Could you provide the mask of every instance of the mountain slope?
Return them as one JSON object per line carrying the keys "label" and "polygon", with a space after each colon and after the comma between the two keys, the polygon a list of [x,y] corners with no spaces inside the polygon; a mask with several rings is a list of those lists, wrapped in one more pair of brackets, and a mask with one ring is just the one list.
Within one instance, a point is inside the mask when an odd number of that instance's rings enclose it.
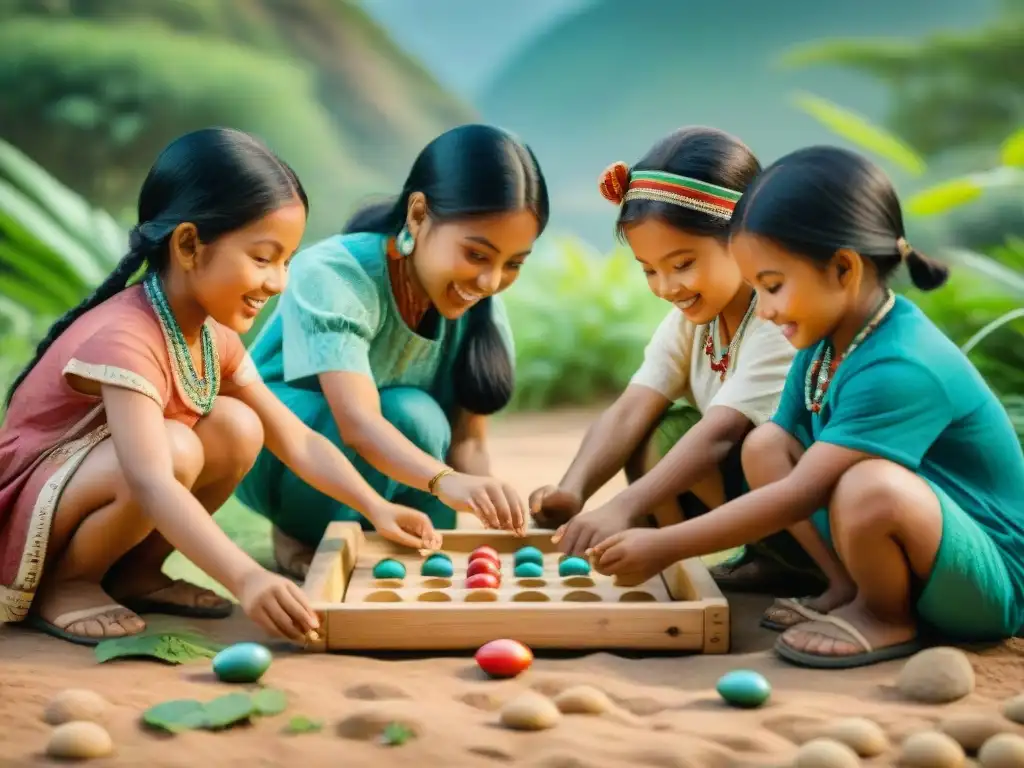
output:
{"label": "mountain slope", "polygon": [[185,0],[155,4],[118,0],[9,0],[0,13],[0,135],[43,163],[54,175],[93,202],[131,222],[137,190],[154,156],[167,141],[185,131],[211,124],[226,124],[259,134],[291,163],[309,188],[313,204],[310,236],[335,231],[363,197],[395,190],[421,146],[446,128],[475,118],[472,109],[444,91],[420,65],[403,53],[358,4],[349,0]]}

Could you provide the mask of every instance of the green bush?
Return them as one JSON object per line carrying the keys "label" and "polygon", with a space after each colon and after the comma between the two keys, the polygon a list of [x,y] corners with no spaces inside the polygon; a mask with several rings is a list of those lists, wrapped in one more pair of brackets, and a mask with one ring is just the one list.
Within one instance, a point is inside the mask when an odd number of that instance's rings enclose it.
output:
{"label": "green bush", "polygon": [[504,294],[517,344],[517,381],[513,409],[537,410],[554,406],[588,404],[620,393],[642,360],[644,347],[670,305],[654,297],[633,258],[621,250],[605,256],[594,252],[578,240],[563,237],[547,243],[541,259],[527,265],[518,281]]}
{"label": "green bush", "polygon": [[297,64],[253,48],[239,46],[215,37],[177,33],[155,24],[109,25],[71,19],[58,21],[28,18],[7,21],[0,28],[0,121],[5,138],[33,157],[44,158],[63,182],[129,224],[134,222],[134,201],[147,171],[160,150],[177,135],[209,125],[227,125],[258,135],[296,169],[314,202],[310,227],[311,236],[336,231],[340,223],[339,207],[354,202],[352,190],[372,188],[373,176],[362,169],[352,150],[342,146],[329,115],[317,99],[313,74]]}

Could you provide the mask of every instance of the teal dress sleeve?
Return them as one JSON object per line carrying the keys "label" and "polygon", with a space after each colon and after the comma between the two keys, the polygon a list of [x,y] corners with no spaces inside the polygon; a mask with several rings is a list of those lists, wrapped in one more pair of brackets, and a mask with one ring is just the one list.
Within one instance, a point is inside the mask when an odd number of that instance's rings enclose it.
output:
{"label": "teal dress sleeve", "polygon": [[923,364],[903,358],[877,359],[836,382],[826,401],[830,410],[828,420],[816,439],[892,461],[916,472],[926,454],[953,419],[953,408],[947,391],[935,374]]}
{"label": "teal dress sleeve", "polygon": [[379,329],[383,317],[378,286],[354,256],[344,247],[339,238],[331,238],[311,247],[296,258],[291,269],[288,288],[283,292],[280,302],[283,343],[283,373],[285,382],[298,385],[325,372],[349,372],[362,374],[373,379],[370,363],[370,346]]}

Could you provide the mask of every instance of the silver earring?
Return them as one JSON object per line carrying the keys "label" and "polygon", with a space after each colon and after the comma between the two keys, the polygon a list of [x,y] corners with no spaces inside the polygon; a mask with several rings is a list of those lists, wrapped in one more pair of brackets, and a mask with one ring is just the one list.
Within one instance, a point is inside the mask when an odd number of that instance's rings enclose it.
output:
{"label": "silver earring", "polygon": [[406,257],[410,256],[414,250],[415,242],[412,234],[408,231],[407,227],[403,227],[396,239],[396,246],[399,253]]}

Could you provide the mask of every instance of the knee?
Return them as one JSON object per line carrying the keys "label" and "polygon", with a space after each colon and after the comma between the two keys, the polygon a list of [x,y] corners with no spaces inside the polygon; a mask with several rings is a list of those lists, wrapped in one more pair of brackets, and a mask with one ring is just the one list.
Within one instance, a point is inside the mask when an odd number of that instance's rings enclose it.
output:
{"label": "knee", "polygon": [[205,463],[205,452],[203,444],[193,430],[178,422],[168,421],[166,425],[167,438],[172,459],[173,471],[177,480],[187,487],[191,487],[199,477]]}
{"label": "knee", "polygon": [[381,391],[380,398],[382,415],[419,449],[441,460],[446,455],[451,443],[451,426],[445,413],[435,399],[422,390],[410,387],[393,387]]}
{"label": "knee", "polygon": [[893,531],[904,496],[905,478],[901,477],[900,468],[890,462],[878,458],[860,462],[849,469],[842,475],[832,494],[829,505],[830,524],[837,538],[847,538],[870,534],[885,534]]}
{"label": "knee", "polygon": [[218,456],[240,476],[248,472],[256,460],[264,444],[264,429],[261,421],[255,412],[242,402],[234,398],[218,397],[211,412],[206,418],[209,422],[208,429],[217,441]]}
{"label": "knee", "polygon": [[780,478],[774,477],[765,477],[767,468],[779,466],[779,459],[792,453],[794,438],[774,423],[768,422],[753,429],[744,438],[740,452],[741,464],[744,474],[748,481],[757,484],[762,484]]}

